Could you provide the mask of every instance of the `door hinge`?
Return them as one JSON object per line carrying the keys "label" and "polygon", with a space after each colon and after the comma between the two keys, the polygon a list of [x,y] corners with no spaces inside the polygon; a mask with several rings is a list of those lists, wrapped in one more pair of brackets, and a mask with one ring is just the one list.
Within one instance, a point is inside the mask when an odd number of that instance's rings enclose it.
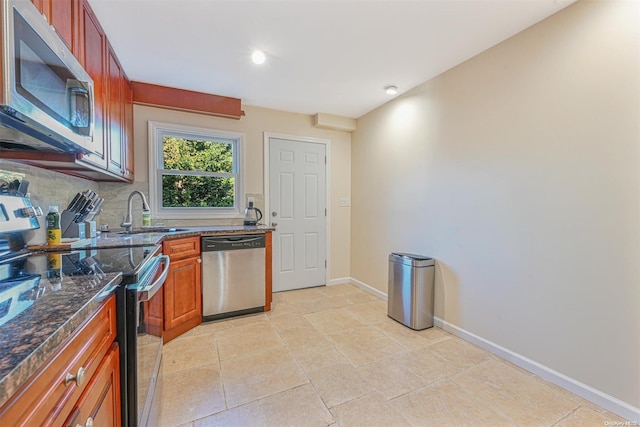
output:
{"label": "door hinge", "polygon": [[326,259],[324,263],[325,265],[325,270],[327,267],[327,261]]}
{"label": "door hinge", "polygon": [[327,164],[327,156],[324,157],[325,162],[323,163]]}
{"label": "door hinge", "polygon": [[327,208],[324,209],[325,217],[327,216]]}

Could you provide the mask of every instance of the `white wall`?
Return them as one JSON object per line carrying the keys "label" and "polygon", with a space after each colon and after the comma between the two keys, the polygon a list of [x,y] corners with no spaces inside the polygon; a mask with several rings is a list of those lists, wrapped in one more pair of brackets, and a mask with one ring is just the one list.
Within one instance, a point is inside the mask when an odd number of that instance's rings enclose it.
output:
{"label": "white wall", "polygon": [[416,252],[437,258],[435,315],[452,324],[638,408],[640,401],[640,4],[636,1],[581,1],[359,119],[352,143],[352,225],[351,276],[387,293],[387,256],[390,251]]}
{"label": "white wall", "polygon": [[[331,180],[329,188],[331,193],[330,206],[330,279],[348,277],[350,272],[350,207],[338,207],[340,197],[350,197],[351,155],[351,134],[347,132],[313,128],[313,116],[248,106],[243,106],[246,116],[239,120],[227,119],[192,113],[145,106],[134,105],[134,142],[135,184],[107,183],[100,183],[100,194],[107,199],[104,206],[105,213],[100,218],[103,223],[108,223],[113,228],[118,228],[126,211],[126,200],[131,191],[137,189],[148,195],[148,121],[155,121],[196,126],[245,133],[244,157],[245,177],[245,193],[257,196],[256,201],[261,209],[264,195],[264,144],[263,137],[265,131],[296,136],[321,138],[330,140],[331,151],[330,166]],[[165,225],[182,225],[189,226],[234,223],[228,220],[162,220]],[[137,213],[134,211],[134,221],[141,221],[141,204],[136,202]]]}

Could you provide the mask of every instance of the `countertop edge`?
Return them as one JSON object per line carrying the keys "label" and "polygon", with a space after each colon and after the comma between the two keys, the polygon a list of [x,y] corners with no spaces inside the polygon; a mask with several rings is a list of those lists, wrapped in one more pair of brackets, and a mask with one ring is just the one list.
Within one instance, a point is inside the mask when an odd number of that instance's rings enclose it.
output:
{"label": "countertop edge", "polygon": [[[182,227],[180,231],[166,232],[156,232],[132,234],[118,234],[118,232],[111,232],[103,234],[88,246],[83,248],[92,247],[101,248],[160,244],[164,241],[197,236],[206,236],[232,234],[262,234],[275,231],[275,227],[263,226],[205,226],[203,227]],[[82,247],[77,247],[73,250],[78,250],[83,249]]]}
{"label": "countertop edge", "polygon": [[[0,379],[0,407],[10,400],[13,395],[57,352],[66,339],[96,311],[102,302],[112,294],[122,278],[122,272],[111,274],[108,282],[90,299],[65,322],[42,342],[33,352],[16,364],[14,368]],[[160,244],[164,241],[197,236],[205,236],[229,234],[262,234],[275,231],[275,227],[263,226],[206,226],[202,227],[181,227],[185,230],[160,233],[155,232],[126,235],[113,233],[109,233],[107,238],[96,238],[91,244],[81,247],[75,247],[70,250],[81,250],[91,248],[103,248]],[[104,292],[112,288],[108,293]]]}
{"label": "countertop edge", "polygon": [[107,283],[63,324],[52,334],[46,339],[30,354],[13,368],[10,372],[0,379],[0,407],[4,405],[52,356],[56,354],[60,346],[80,326],[94,313],[102,303],[105,300],[114,293],[122,278],[122,273],[112,273]]}

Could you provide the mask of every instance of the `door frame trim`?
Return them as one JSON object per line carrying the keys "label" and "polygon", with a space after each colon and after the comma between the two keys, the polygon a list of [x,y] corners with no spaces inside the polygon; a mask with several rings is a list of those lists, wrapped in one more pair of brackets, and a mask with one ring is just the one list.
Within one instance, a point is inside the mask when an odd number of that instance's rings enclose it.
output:
{"label": "door frame trim", "polygon": [[264,151],[263,149],[264,169],[264,174],[263,178],[264,188],[264,202],[265,216],[269,219],[264,223],[270,227],[271,219],[271,211],[269,205],[269,197],[270,149],[270,139],[273,138],[295,141],[324,144],[325,146],[325,154],[327,159],[325,167],[325,189],[325,206],[327,210],[325,225],[325,233],[326,237],[325,248],[325,256],[327,263],[325,271],[325,286],[330,285],[331,255],[331,237],[331,210],[330,201],[331,189],[330,185],[331,169],[331,139],[301,136],[271,132],[264,132],[263,137]]}

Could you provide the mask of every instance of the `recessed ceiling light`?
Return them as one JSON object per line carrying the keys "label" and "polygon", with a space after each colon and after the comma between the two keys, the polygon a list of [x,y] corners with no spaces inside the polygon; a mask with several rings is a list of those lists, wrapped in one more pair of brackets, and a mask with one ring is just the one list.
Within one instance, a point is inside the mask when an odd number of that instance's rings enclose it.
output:
{"label": "recessed ceiling light", "polygon": [[266,59],[266,55],[262,51],[258,50],[256,50],[252,53],[251,58],[253,62],[254,63],[259,65],[264,63]]}
{"label": "recessed ceiling light", "polygon": [[389,85],[384,87],[385,92],[389,95],[393,95],[397,94],[397,90],[398,90],[397,86],[393,85]]}

